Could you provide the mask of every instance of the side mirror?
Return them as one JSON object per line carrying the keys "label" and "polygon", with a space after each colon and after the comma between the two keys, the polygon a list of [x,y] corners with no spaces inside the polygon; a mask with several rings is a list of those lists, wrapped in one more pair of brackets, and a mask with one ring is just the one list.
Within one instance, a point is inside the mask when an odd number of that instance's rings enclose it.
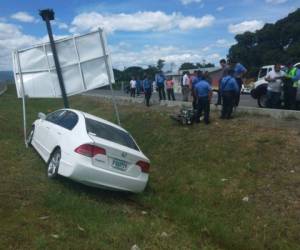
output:
{"label": "side mirror", "polygon": [[40,112],[38,114],[38,118],[42,119],[40,120],[45,120],[46,119],[46,115],[44,113]]}

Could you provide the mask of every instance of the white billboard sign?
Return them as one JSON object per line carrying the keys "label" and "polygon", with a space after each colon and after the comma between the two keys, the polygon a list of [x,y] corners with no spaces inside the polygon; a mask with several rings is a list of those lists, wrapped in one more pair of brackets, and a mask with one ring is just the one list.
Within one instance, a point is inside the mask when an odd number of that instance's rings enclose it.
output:
{"label": "white billboard sign", "polygon": [[[55,41],[55,44],[61,68],[67,96],[78,94],[89,90],[107,85],[114,82],[113,72],[110,55],[108,53],[106,39],[101,29],[84,35],[69,37]],[[13,52],[13,64],[18,97],[26,96],[32,98],[53,98],[62,96],[50,45],[49,42],[26,49],[17,50]]]}

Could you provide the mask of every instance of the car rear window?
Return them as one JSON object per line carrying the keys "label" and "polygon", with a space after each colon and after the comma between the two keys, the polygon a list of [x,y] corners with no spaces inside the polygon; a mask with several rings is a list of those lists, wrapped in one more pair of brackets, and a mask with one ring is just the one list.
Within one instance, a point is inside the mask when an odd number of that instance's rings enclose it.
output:
{"label": "car rear window", "polygon": [[111,141],[122,145],[136,150],[139,151],[138,147],[137,146],[130,135],[128,133],[114,127],[107,124],[102,123],[98,121],[87,118],[85,118],[87,131],[88,133],[92,133],[96,135],[98,137]]}

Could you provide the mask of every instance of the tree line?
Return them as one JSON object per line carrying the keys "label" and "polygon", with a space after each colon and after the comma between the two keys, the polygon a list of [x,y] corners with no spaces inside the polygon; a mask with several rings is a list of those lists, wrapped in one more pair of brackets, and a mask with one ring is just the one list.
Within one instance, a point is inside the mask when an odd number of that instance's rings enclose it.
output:
{"label": "tree line", "polygon": [[237,43],[230,48],[229,51],[228,58],[236,60],[247,67],[249,76],[256,76],[260,67],[264,65],[272,65],[276,63],[286,64],[289,62],[294,62],[292,63],[300,62],[300,9],[298,9],[291,13],[286,17],[273,24],[265,24],[263,28],[254,32],[247,32],[235,36]]}

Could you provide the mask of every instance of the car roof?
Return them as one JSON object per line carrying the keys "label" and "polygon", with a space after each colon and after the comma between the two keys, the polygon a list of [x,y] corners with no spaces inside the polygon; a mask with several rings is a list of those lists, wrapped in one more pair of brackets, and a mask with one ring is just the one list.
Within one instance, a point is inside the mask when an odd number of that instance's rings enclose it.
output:
{"label": "car roof", "polygon": [[96,116],[79,110],[73,109],[60,109],[63,110],[67,110],[72,111],[78,114],[78,115],[82,115],[87,118],[98,121],[102,123],[106,124],[121,130],[127,132],[125,129],[113,123],[101,118]]}

